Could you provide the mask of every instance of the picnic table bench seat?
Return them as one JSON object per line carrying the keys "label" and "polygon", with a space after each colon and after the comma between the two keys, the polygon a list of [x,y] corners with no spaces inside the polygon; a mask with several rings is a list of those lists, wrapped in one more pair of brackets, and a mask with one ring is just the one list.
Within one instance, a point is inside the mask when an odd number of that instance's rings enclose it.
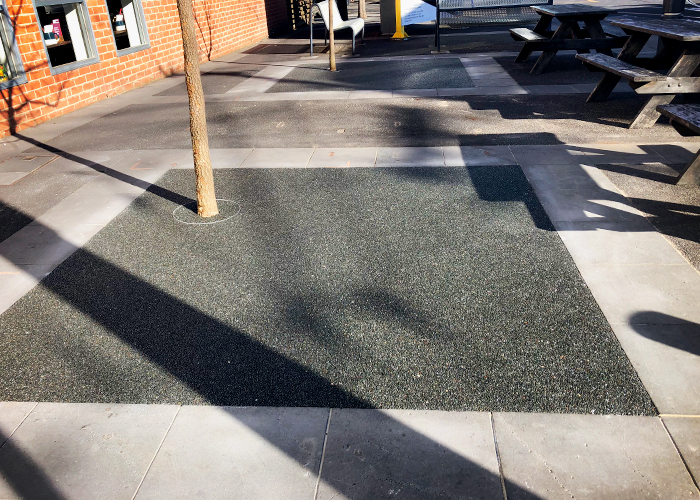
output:
{"label": "picnic table bench seat", "polygon": [[[700,105],[696,104],[679,104],[677,105],[670,104],[666,105],[660,105],[656,108],[658,112],[667,117],[676,128],[680,125],[682,134],[686,136],[688,131],[696,135],[700,135]],[[700,185],[700,152],[698,152],[691,162],[685,168],[677,180],[676,184],[681,185]]]}
{"label": "picnic table bench seat", "polygon": [[642,68],[608,55],[597,53],[595,54],[577,54],[576,58],[582,61],[586,67],[591,66],[602,69],[626,79],[632,82],[643,82],[664,81],[667,79],[666,75]]}

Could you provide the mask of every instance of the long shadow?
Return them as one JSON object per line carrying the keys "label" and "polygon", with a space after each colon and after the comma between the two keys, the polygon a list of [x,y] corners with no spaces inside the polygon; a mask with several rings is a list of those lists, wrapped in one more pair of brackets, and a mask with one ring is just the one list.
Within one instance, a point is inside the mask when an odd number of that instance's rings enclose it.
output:
{"label": "long shadow", "polygon": [[0,476],[16,494],[19,498],[37,500],[67,500],[52,483],[52,481],[40,467],[21,449],[13,443],[12,439],[0,430],[0,472]]}
{"label": "long shadow", "polygon": [[[320,401],[325,406],[352,408],[371,408],[370,404],[335,386],[321,376],[253,339],[243,331],[225,324],[88,251],[78,248],[64,265],[76,270],[68,280],[58,271],[42,280],[41,286],[80,313],[90,318],[149,361],[198,393],[209,403],[242,406],[318,406]],[[364,478],[379,471],[392,483],[406,485],[407,489],[436,488],[429,471],[431,467],[443,467],[449,463],[453,472],[448,477],[450,483],[436,486],[443,490],[455,489],[454,497],[501,498],[501,477],[386,415],[380,415],[376,418],[404,439],[385,444],[378,462],[369,462],[363,459],[353,464]],[[6,452],[19,457],[17,461],[0,460],[0,471],[20,497],[27,498],[62,498],[59,494],[53,495],[50,480],[30,458],[17,452],[10,441]],[[386,492],[385,481],[380,481],[368,491],[344,480],[346,471],[342,467],[334,472],[325,472],[321,479],[348,498],[378,497]],[[287,443],[282,433],[268,427],[261,436],[284,452]],[[420,452],[423,479],[417,482],[415,467],[408,467],[404,456],[415,451]],[[509,493],[521,498],[536,498],[509,482]],[[44,227],[46,233],[54,233],[50,228]],[[17,471],[29,471],[28,476]]]}
{"label": "long shadow", "polygon": [[[695,355],[700,357],[700,324],[692,322],[661,313],[652,311],[645,311],[633,314],[629,320],[630,326],[639,334],[649,339]],[[658,326],[663,326],[663,332]]]}
{"label": "long shadow", "polygon": [[20,139],[46,151],[105,174],[113,178],[136,187],[143,189],[178,205],[185,205],[194,201],[190,198],[168,190],[119,171],[73,154],[59,148],[52,146],[19,133],[14,136]]}

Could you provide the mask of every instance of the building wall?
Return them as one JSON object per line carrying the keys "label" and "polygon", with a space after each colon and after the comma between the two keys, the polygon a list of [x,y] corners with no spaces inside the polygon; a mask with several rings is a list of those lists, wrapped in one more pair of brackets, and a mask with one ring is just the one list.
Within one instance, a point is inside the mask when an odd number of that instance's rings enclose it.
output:
{"label": "building wall", "polygon": [[[100,59],[98,63],[57,75],[51,75],[38,23],[30,0],[6,0],[10,17],[15,25],[17,43],[28,79],[26,84],[0,91],[2,98],[0,105],[0,138],[95,102],[146,84],[183,68],[183,52],[176,0],[142,0],[151,48],[118,57],[113,41],[108,11],[104,0],[86,0]],[[202,61],[216,57],[264,39],[269,33],[285,29],[287,22],[287,10],[284,0],[193,0]]]}

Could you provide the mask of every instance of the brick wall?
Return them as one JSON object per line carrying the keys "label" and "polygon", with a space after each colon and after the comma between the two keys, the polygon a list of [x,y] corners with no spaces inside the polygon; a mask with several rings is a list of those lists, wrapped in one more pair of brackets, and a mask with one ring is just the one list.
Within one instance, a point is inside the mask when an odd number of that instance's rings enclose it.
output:
{"label": "brick wall", "polygon": [[[0,91],[2,98],[0,105],[0,138],[92,103],[143,85],[182,69],[183,59],[181,36],[176,0],[142,0],[151,48],[118,58],[113,41],[105,0],[86,0],[98,50],[100,62],[55,76],[51,74],[34,10],[29,0],[7,0],[10,17],[16,25],[16,38],[28,80],[27,84]],[[216,57],[264,39],[269,33],[284,29],[287,22],[287,12],[284,0],[193,0],[198,24],[198,35],[202,60]]]}

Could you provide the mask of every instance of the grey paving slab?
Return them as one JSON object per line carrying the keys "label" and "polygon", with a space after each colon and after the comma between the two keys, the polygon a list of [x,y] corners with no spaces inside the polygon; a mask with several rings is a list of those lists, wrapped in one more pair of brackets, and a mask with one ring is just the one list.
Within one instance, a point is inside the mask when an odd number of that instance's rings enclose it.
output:
{"label": "grey paving slab", "polygon": [[389,167],[393,166],[400,167],[408,167],[412,166],[421,167],[436,167],[445,166],[444,156],[440,147],[407,147],[405,148],[379,148],[378,150],[376,166],[381,167]]}
{"label": "grey paving slab", "polygon": [[455,97],[469,95],[481,95],[484,93],[483,89],[476,87],[470,88],[438,88],[437,91],[438,96],[445,97]]}
{"label": "grey paving slab", "polygon": [[298,67],[273,87],[269,92],[286,92],[324,90],[388,90],[411,89],[452,88],[472,87],[473,84],[462,63],[456,58],[439,58],[435,59],[412,59],[376,61],[355,61],[351,62],[339,61],[336,72],[329,72],[326,64],[309,64]]}
{"label": "grey paving slab", "polygon": [[538,165],[579,164],[586,161],[585,154],[580,148],[570,145],[534,145],[530,146],[520,145],[512,145],[510,148],[515,158],[520,165]]}
{"label": "grey paving slab", "polygon": [[363,167],[373,167],[376,163],[378,148],[317,148],[308,163],[308,168],[340,168]]}
{"label": "grey paving slab", "polygon": [[28,173],[40,168],[57,157],[54,155],[22,155],[8,158],[0,163],[0,172],[5,173],[19,172]]}
{"label": "grey paving slab", "polygon": [[247,408],[183,407],[175,420],[135,499],[188,499],[196,498],[219,499],[313,499],[321,460],[329,410],[320,408]]}
{"label": "grey paving slab", "polygon": [[56,265],[62,261],[75,250],[75,246],[62,238],[57,232],[45,226],[29,224],[7,239],[0,243],[0,256],[16,265]]}
{"label": "grey paving slab", "polygon": [[502,497],[502,490],[489,413],[383,410],[334,410],[332,412],[318,495],[318,499],[400,498],[411,499],[440,498],[476,498],[490,499]]}
{"label": "grey paving slab", "polygon": [[278,63],[267,66],[244,81],[227,91],[226,93],[265,92],[273,86],[282,78],[283,78],[295,69],[296,64]]}
{"label": "grey paving slab", "polygon": [[30,498],[35,499],[132,499],[135,492],[176,414],[178,407],[157,405],[71,404],[40,403],[17,430],[0,451],[0,497],[10,499]]}
{"label": "grey paving slab", "polygon": [[350,95],[350,91],[316,91],[306,92],[304,96],[304,100],[341,100],[348,99]]}
{"label": "grey paving slab", "polygon": [[698,499],[698,492],[680,457],[659,419],[654,417],[639,417],[505,413],[496,413],[493,418],[496,438],[509,500],[540,498],[545,499],[600,499],[679,498]]}
{"label": "grey paving slab", "polygon": [[585,152],[587,157],[585,161],[596,164],[615,163],[638,163],[661,162],[666,159],[656,152],[652,146],[629,144],[579,144],[578,147]]}
{"label": "grey paving slab", "polygon": [[655,264],[668,265],[682,265],[687,262],[674,247],[645,220],[625,222],[604,222],[600,221],[578,222],[556,221],[555,226],[575,262],[586,264],[599,264],[610,265],[614,264],[633,265]]}
{"label": "grey paving slab", "polygon": [[696,485],[700,484],[700,417],[696,416],[684,417],[679,417],[663,416],[662,419],[674,442],[678,448],[684,460],[695,480]]}
{"label": "grey paving slab", "polygon": [[8,186],[13,184],[17,181],[27,176],[31,172],[0,172],[0,186]]}
{"label": "grey paving slab", "polygon": [[[210,148],[210,156],[213,168],[237,168],[241,166],[244,161],[248,158],[253,151],[253,148],[244,148],[218,149]],[[188,157],[186,161],[178,161],[176,166],[171,167],[176,168],[194,169],[194,164],[191,152],[188,152]]]}
{"label": "grey paving slab", "polygon": [[495,146],[482,148],[466,146],[444,146],[443,151],[445,165],[450,166],[511,165],[517,164],[510,150],[507,146]]}
{"label": "grey paving slab", "polygon": [[34,408],[37,404],[33,402],[16,402],[0,401],[0,449]]}
{"label": "grey paving slab", "polygon": [[492,95],[515,94],[525,94],[529,91],[518,85],[508,77],[500,77],[498,78],[488,78],[474,79],[475,83],[481,90],[481,95]]}
{"label": "grey paving slab", "polygon": [[393,97],[437,97],[437,89],[404,89],[400,90],[393,90]]}
{"label": "grey paving slab", "polygon": [[314,152],[314,148],[259,148],[253,150],[241,165],[242,168],[303,168],[307,166]]}
{"label": "grey paving slab", "polygon": [[547,165],[537,166],[527,165],[521,166],[524,172],[552,221],[561,222],[641,222],[645,220],[642,213],[632,205],[606,177],[595,167],[581,164],[577,165]]}
{"label": "grey paving slab", "polygon": [[686,164],[692,160],[700,147],[700,143],[669,143],[667,144],[655,144],[650,146],[650,149],[656,153],[664,157],[665,160],[671,163],[681,163]]}
{"label": "grey paving slab", "polygon": [[143,150],[131,151],[115,163],[110,165],[110,168],[133,175],[141,175],[138,173],[153,170],[165,170],[184,166],[186,167],[192,164],[192,151],[184,149],[176,149],[170,150],[157,149],[153,150]]}
{"label": "grey paving slab", "polygon": [[[627,355],[661,414],[692,415],[700,415],[700,388],[697,382],[700,375],[700,324],[686,322],[679,324],[657,324],[661,322],[680,322],[675,318],[667,317],[661,313],[638,313],[634,318],[637,323],[630,325],[614,325],[613,329]],[[638,324],[643,321],[651,324]]]}
{"label": "grey paving slab", "polygon": [[350,92],[348,99],[384,99],[393,97],[393,92],[390,90],[354,90]]}
{"label": "grey paving slab", "polygon": [[661,266],[621,266],[617,265],[607,266],[578,264],[579,269],[606,317],[611,324],[627,324],[635,321],[636,315],[652,313],[667,316],[666,324],[700,323],[700,310],[697,306],[697,297],[700,297],[700,276],[689,264]]}
{"label": "grey paving slab", "polygon": [[241,96],[241,101],[288,101],[305,100],[310,92],[304,91],[300,91],[298,92],[288,92],[268,93],[256,95],[249,95]]}

